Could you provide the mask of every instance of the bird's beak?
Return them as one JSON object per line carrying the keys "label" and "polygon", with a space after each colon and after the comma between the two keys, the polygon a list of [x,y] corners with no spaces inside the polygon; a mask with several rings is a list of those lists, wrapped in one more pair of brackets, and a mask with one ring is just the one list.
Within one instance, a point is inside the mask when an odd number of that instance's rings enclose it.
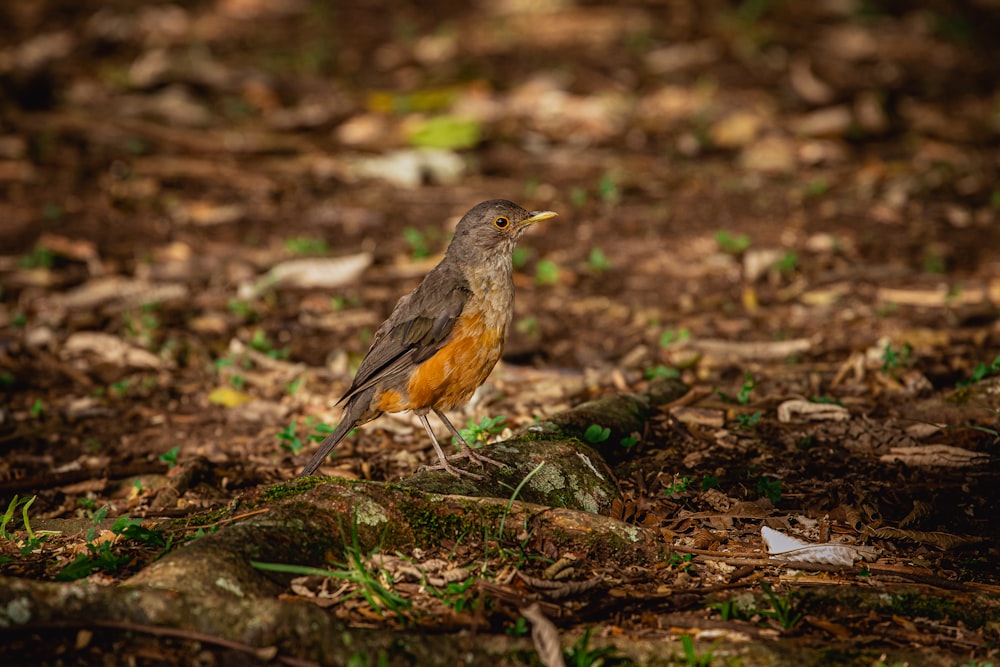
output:
{"label": "bird's beak", "polygon": [[557,217],[557,213],[553,211],[534,211],[529,214],[529,217],[523,220],[520,224],[520,226],[527,226],[542,221]]}

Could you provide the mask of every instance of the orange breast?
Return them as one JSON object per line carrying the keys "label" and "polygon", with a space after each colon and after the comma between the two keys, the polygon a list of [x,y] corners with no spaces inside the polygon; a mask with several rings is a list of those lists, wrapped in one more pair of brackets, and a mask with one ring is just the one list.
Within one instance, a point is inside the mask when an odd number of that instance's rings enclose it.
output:
{"label": "orange breast", "polygon": [[449,342],[433,356],[416,368],[407,385],[408,404],[398,409],[434,408],[441,410],[449,410],[467,401],[485,380],[496,364],[502,353],[504,331],[485,327],[482,314],[461,317],[456,324]]}

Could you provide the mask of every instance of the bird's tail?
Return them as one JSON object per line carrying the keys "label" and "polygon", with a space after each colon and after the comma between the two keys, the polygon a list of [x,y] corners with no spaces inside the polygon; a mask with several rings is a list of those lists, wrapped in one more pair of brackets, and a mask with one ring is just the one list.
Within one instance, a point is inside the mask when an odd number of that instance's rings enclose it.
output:
{"label": "bird's tail", "polygon": [[312,475],[323,463],[328,455],[362,420],[363,409],[370,397],[362,397],[368,400],[358,401],[349,401],[344,410],[341,421],[334,431],[322,441],[317,451],[303,470],[299,473],[299,477]]}

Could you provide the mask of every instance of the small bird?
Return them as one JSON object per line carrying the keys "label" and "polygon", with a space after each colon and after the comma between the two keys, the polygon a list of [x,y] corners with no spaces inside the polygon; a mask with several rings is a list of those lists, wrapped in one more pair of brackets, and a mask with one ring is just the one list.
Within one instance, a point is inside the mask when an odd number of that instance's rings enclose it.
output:
{"label": "small bird", "polygon": [[342,419],[302,471],[299,477],[313,474],[332,450],[355,428],[387,412],[414,411],[430,437],[440,462],[431,468],[444,470],[456,476],[482,477],[450,465],[428,421],[428,412],[434,412],[464,447],[462,455],[480,462],[500,463],[474,452],[443,412],[467,402],[490,373],[502,355],[506,334],[512,318],[514,294],[512,256],[517,241],[530,225],[557,216],[553,211],[530,212],[507,200],[482,201],[462,217],[442,260],[411,293],[403,296],[377,331],[348,391],[338,402],[345,403]]}

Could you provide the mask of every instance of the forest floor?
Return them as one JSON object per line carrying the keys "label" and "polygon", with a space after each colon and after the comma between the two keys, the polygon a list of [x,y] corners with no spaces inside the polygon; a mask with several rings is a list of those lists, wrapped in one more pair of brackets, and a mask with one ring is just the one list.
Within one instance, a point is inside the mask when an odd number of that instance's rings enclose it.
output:
{"label": "forest floor", "polygon": [[[1000,456],[1000,54],[997,3],[546,2],[424,3],[199,1],[177,4],[51,0],[0,7],[0,510],[11,507],[0,528],[3,575],[40,581],[82,578],[107,587],[137,573],[167,548],[133,521],[200,516],[296,475],[340,410],[335,406],[382,318],[439,258],[460,215],[480,201],[498,197],[561,214],[529,230],[515,255],[516,309],[504,359],[469,407],[452,418],[482,437],[504,437],[590,399],[646,389],[656,377],[676,376],[691,388],[621,443],[613,517],[658,532],[674,554],[655,568],[606,565],[569,576],[611,582],[549,606],[571,664],[758,664],[738,647],[771,644],[777,656],[808,648],[815,664],[984,666],[996,661],[1000,639]],[[4,664],[219,663],[228,649],[209,640],[76,630],[7,634]],[[363,427],[337,450],[322,472],[351,479],[396,482],[435,458],[415,418],[393,414]],[[477,575],[490,585],[450,590],[451,613],[412,584],[398,591],[445,632],[517,639],[532,627],[516,614],[495,611],[518,584],[498,576],[507,564],[495,559]],[[806,558],[798,567],[769,558],[761,529],[850,552],[847,565]],[[330,611],[352,626],[396,628],[401,618],[355,597]],[[453,543],[407,558],[455,562],[478,557]],[[632,652],[644,642],[667,642],[642,659]]]}

